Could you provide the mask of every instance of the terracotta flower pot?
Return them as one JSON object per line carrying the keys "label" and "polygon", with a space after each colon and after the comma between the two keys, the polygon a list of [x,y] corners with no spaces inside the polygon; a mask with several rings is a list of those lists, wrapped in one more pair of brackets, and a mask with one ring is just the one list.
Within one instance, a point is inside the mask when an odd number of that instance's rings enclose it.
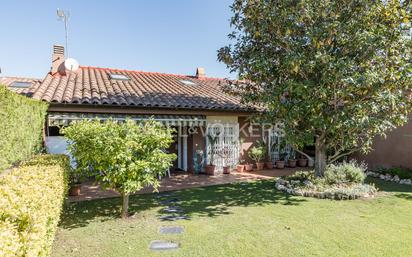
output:
{"label": "terracotta flower pot", "polygon": [[223,167],[223,174],[230,174],[230,167]]}
{"label": "terracotta flower pot", "polygon": [[298,159],[298,166],[302,167],[306,167],[308,163],[308,160],[304,158],[300,158],[302,159]]}
{"label": "terracotta flower pot", "polygon": [[215,167],[217,166],[213,165],[206,165],[205,167],[205,171],[207,175],[215,175]]}
{"label": "terracotta flower pot", "polygon": [[289,159],[288,162],[288,166],[291,168],[295,168],[297,164],[297,160],[293,159]]}
{"label": "terracotta flower pot", "polygon": [[265,163],[266,168],[271,169],[273,168],[273,163],[270,161]]}
{"label": "terracotta flower pot", "polygon": [[245,165],[239,165],[241,164],[237,165],[236,170],[237,168],[237,172],[241,172],[239,173],[244,172],[245,168]]}
{"label": "terracotta flower pot", "polygon": [[263,170],[264,166],[264,163],[260,162],[257,162],[256,165],[256,170]]}
{"label": "terracotta flower pot", "polygon": [[73,184],[75,185],[71,185],[69,191],[69,195],[72,196],[79,196],[81,191],[81,185],[79,184]]}
{"label": "terracotta flower pot", "polygon": [[279,161],[281,160],[277,161],[276,162],[276,168],[280,169],[284,169],[285,167],[285,161]]}
{"label": "terracotta flower pot", "polygon": [[245,167],[246,171],[252,171],[253,169],[253,164],[246,164]]}

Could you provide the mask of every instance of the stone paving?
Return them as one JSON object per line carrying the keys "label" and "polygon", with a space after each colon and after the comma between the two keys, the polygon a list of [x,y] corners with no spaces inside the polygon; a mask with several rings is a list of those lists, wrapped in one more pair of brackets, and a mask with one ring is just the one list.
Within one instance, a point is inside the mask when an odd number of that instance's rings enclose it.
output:
{"label": "stone paving", "polygon": [[[187,215],[183,214],[183,209],[179,206],[177,206],[181,200],[178,198],[172,196],[174,195],[167,193],[164,194],[159,194],[158,196],[159,204],[163,206],[162,212],[167,213],[167,215],[161,216],[159,219],[162,221],[174,221],[184,219],[190,219]],[[158,251],[173,250],[180,248],[180,243],[178,242],[162,240],[155,240],[150,243],[149,248],[154,251]],[[184,228],[179,226],[163,226],[159,228],[159,234],[171,234],[171,235],[184,233]],[[175,212],[178,210],[180,212]]]}
{"label": "stone paving", "polygon": [[[274,177],[289,175],[298,170],[306,170],[309,168],[287,168],[283,169],[275,169],[240,173],[236,172],[232,172],[231,174],[222,174],[214,176],[200,175],[194,175],[187,173],[172,174],[172,176],[163,178],[160,184],[159,192],[164,192],[190,188],[201,187],[213,185],[230,184],[230,183],[251,181],[265,179],[270,179]],[[82,184],[80,196],[71,196],[68,198],[69,202],[74,202],[88,200],[116,197],[120,196],[118,193],[112,190],[104,190],[90,180],[89,182]],[[152,193],[154,188],[146,188],[135,193],[138,194]]]}

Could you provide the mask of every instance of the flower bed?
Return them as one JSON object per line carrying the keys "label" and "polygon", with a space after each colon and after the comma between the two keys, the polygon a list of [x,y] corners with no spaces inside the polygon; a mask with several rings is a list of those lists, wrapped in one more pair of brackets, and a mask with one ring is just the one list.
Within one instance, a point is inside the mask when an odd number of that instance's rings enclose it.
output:
{"label": "flower bed", "polygon": [[372,185],[362,183],[366,177],[364,173],[365,167],[352,162],[335,165],[329,165],[323,178],[315,178],[314,171],[298,172],[291,176],[281,178],[276,181],[275,187],[279,190],[293,195],[318,198],[323,199],[348,200],[353,199],[374,197],[378,190]]}
{"label": "flower bed", "polygon": [[278,179],[275,186],[278,190],[286,192],[290,194],[298,196],[313,197],[323,199],[348,200],[362,198],[367,198],[374,197],[377,191],[375,187],[371,185],[365,184],[361,184],[353,183],[349,184],[329,185],[320,185],[312,182],[308,180],[302,182],[298,180],[293,180],[289,181],[285,179]]}
{"label": "flower bed", "polygon": [[400,176],[396,175],[392,175],[388,173],[385,173],[373,171],[369,171],[365,173],[368,176],[378,178],[387,181],[395,182],[396,183],[408,185],[412,185],[412,179],[408,178],[401,178]]}

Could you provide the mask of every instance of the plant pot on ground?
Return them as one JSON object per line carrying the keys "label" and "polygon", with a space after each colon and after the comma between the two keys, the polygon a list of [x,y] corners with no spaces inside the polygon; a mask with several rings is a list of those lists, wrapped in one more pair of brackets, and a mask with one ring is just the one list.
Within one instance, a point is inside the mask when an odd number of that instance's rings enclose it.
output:
{"label": "plant pot on ground", "polygon": [[297,160],[295,159],[289,159],[288,162],[288,166],[291,168],[295,168],[297,164]]}
{"label": "plant pot on ground", "polygon": [[272,169],[273,168],[273,164],[272,161],[269,161],[265,163],[266,168],[268,169]]}
{"label": "plant pot on ground", "polygon": [[281,153],[280,155],[280,159],[275,162],[276,166],[276,168],[280,169],[284,169],[285,167],[285,158],[287,154],[285,153]]}
{"label": "plant pot on ground", "polygon": [[298,161],[298,166],[302,167],[306,167],[308,163],[308,159],[304,158],[299,158]]}
{"label": "plant pot on ground", "polygon": [[79,196],[81,192],[81,184],[71,184],[69,190],[69,195],[72,196]]}
{"label": "plant pot on ground", "polygon": [[208,175],[215,175],[216,164],[215,166],[214,163],[214,158],[216,153],[215,150],[215,146],[218,138],[217,136],[209,135],[208,136],[209,143],[211,147],[209,148],[211,149],[209,152],[210,159],[209,160],[209,164],[205,166],[205,173]]}
{"label": "plant pot on ground", "polygon": [[218,150],[217,153],[223,160],[224,161],[223,174],[230,174],[230,170],[233,162],[231,160],[232,152],[231,148],[227,146],[224,146]]}
{"label": "plant pot on ground", "polygon": [[256,165],[256,170],[263,170],[265,163],[261,162],[257,162]]}
{"label": "plant pot on ground", "polygon": [[224,167],[223,168],[223,174],[230,174],[230,168],[231,170],[230,166],[226,166]]}
{"label": "plant pot on ground", "polygon": [[245,170],[249,172],[253,170],[253,164],[246,164],[245,166]]}
{"label": "plant pot on ground", "polygon": [[295,150],[291,147],[290,149],[288,161],[288,167],[293,168],[295,168],[297,164],[296,155],[296,154]]}
{"label": "plant pot on ground", "polygon": [[236,166],[237,173],[238,171],[240,173],[245,171],[245,166],[247,165],[239,164]]}
{"label": "plant pot on ground", "polygon": [[255,161],[257,170],[262,170],[264,166],[264,164],[265,163],[261,162],[265,156],[265,148],[261,146],[257,147],[252,147],[249,152],[249,157],[253,160]]}
{"label": "plant pot on ground", "polygon": [[211,164],[207,165],[205,167],[205,173],[208,175],[215,175],[215,170],[216,166]]}
{"label": "plant pot on ground", "polygon": [[69,195],[72,196],[79,196],[81,193],[81,185],[84,181],[86,177],[84,173],[82,171],[75,169],[70,169],[68,174],[69,184]]}
{"label": "plant pot on ground", "polygon": [[278,169],[284,169],[285,167],[285,161],[283,160],[279,160],[275,162],[277,170]]}

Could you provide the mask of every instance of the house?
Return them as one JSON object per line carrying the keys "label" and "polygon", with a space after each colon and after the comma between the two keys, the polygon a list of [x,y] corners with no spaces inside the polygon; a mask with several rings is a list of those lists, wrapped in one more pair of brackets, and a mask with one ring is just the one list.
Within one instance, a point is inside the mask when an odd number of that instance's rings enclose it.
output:
{"label": "house", "polygon": [[25,95],[29,95],[30,88],[37,84],[41,83],[41,79],[32,78],[16,77],[0,77],[0,84],[6,86],[11,90],[17,93]]}
{"label": "house", "polygon": [[[122,120],[126,119],[143,120],[152,118],[176,129],[175,141],[169,151],[176,153],[178,157],[174,165],[174,169],[189,171],[199,170],[201,160],[208,161],[213,153],[217,169],[221,170],[223,166],[229,165],[233,167],[242,159],[250,161],[247,156],[248,149],[260,139],[268,137],[270,133],[272,139],[276,136],[274,130],[265,132],[260,126],[250,123],[250,117],[257,113],[256,109],[241,103],[240,98],[223,93],[221,87],[227,80],[207,77],[203,68],[197,68],[195,75],[183,75],[81,66],[75,72],[64,69],[64,47],[54,45],[51,70],[42,81],[32,80],[30,87],[24,89],[23,93],[33,98],[50,103],[45,131],[47,149],[53,153],[61,153],[66,151],[66,142],[59,132],[59,128],[66,126],[76,120],[96,118]],[[229,153],[229,158],[219,155],[219,150],[224,147]],[[209,136],[210,134],[217,135],[217,140],[213,146]]]}

